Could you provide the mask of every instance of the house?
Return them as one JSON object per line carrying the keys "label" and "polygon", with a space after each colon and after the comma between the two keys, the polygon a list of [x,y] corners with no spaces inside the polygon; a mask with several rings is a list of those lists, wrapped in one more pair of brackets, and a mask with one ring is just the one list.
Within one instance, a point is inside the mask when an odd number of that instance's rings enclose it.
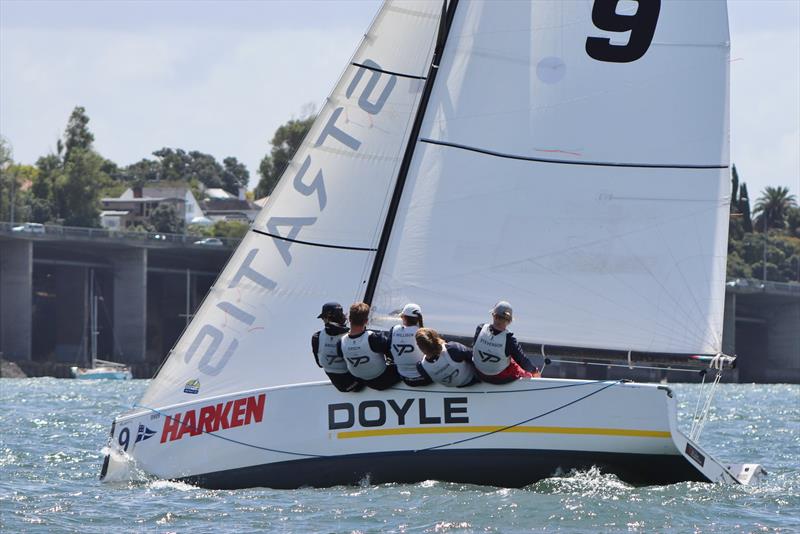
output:
{"label": "house", "polygon": [[207,198],[202,201],[201,206],[205,216],[214,221],[237,221],[249,224],[254,221],[261,207],[252,201],[248,200],[245,195],[245,188],[240,188],[238,197],[235,196],[221,189],[212,189],[205,190]]}
{"label": "house", "polygon": [[101,224],[105,227],[112,229],[122,229],[147,222],[151,213],[161,204],[168,204],[173,206],[181,219],[187,224],[191,223],[192,219],[203,214],[200,206],[189,187],[180,185],[168,185],[155,184],[146,186],[129,188],[118,198],[102,198]]}

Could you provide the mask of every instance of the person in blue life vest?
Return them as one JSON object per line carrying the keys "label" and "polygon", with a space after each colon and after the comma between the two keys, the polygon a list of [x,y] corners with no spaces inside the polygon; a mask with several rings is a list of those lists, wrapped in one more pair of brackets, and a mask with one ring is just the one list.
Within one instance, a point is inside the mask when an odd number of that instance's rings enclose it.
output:
{"label": "person in blue life vest", "polygon": [[482,381],[494,384],[505,384],[521,378],[532,378],[541,376],[538,369],[525,355],[521,346],[512,333],[507,329],[513,318],[512,306],[506,301],[499,301],[492,310],[492,323],[481,324],[477,327],[473,341],[473,362],[479,376]]}
{"label": "person in blue life vest", "polygon": [[388,333],[371,331],[366,328],[369,318],[370,306],[363,302],[359,302],[352,305],[349,310],[350,328],[349,333],[341,338],[337,345],[338,354],[343,357],[350,373],[372,389],[384,390],[400,382],[401,378],[395,365],[388,360],[390,352]]}
{"label": "person in blue life vest", "polygon": [[337,350],[337,345],[340,339],[348,332],[347,322],[341,304],[334,302],[324,304],[318,318],[323,320],[324,328],[312,335],[311,341],[313,354],[318,366],[323,369],[333,385],[341,392],[351,392],[360,391],[364,386],[363,382],[350,373],[344,360]]}
{"label": "person in blue life vest", "polygon": [[473,357],[472,350],[458,342],[445,342],[434,329],[421,328],[416,331],[415,338],[418,346],[424,355],[423,360],[416,365],[420,374],[439,384],[450,387],[463,387],[471,385],[480,381],[475,372],[472,361]]}
{"label": "person in blue life vest", "polygon": [[407,386],[416,387],[431,384],[431,379],[418,371],[417,364],[422,360],[423,355],[416,343],[415,334],[423,325],[422,311],[419,305],[412,303],[408,303],[403,308],[400,315],[403,324],[393,326],[389,332],[390,349],[392,358],[403,381]]}

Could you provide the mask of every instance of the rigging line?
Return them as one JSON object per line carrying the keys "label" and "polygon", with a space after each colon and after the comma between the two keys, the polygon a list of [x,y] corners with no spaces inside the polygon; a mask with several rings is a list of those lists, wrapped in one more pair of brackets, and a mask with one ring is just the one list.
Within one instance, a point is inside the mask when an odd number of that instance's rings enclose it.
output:
{"label": "rigging line", "polygon": [[314,458],[324,458],[328,456],[313,454],[301,453],[269,448],[248,443],[221,436],[213,432],[205,431],[191,425],[184,423],[178,418],[171,416],[152,408],[134,403],[133,407],[142,408],[163,416],[174,421],[182,428],[184,427],[189,429],[193,432],[209,435],[226,441],[256,449],[284,454]]}
{"label": "rigging line", "polygon": [[426,77],[402,73],[394,71],[391,71],[371,66],[356,62],[351,62],[351,65],[373,71],[385,74],[398,76],[411,79],[424,80],[428,79]]}
{"label": "rigging line", "polygon": [[395,220],[415,149],[441,60],[447,43],[447,39],[459,0],[450,0],[449,5],[443,0],[436,46],[433,55],[411,132],[409,136],[384,223],[381,236],[365,291],[363,302],[371,305]]}
{"label": "rigging line", "polygon": [[360,247],[355,247],[339,245],[334,245],[319,243],[287,238],[282,236],[256,229],[250,229],[254,232],[269,237],[293,243],[303,244],[313,246],[345,250],[350,250],[372,252],[376,251],[376,248]]}
{"label": "rigging line", "polygon": [[599,389],[553,409],[523,421],[503,427],[499,429],[484,433],[474,436],[435,446],[415,450],[412,452],[423,452],[442,448],[463,443],[485,437],[511,429],[541,418],[577,403],[583,400],[599,393],[615,385],[622,383],[622,380],[616,380]]}
{"label": "rigging line", "polygon": [[630,367],[626,364],[620,364],[596,362],[592,362],[568,360],[550,358],[551,362],[572,364],[577,365],[589,365],[603,367],[617,367],[629,369],[644,369],[666,371],[687,372],[697,374],[699,369],[691,369],[675,367],[653,366],[647,366],[634,364],[634,365]]}
{"label": "rigging line", "polygon": [[447,394],[452,394],[459,393],[481,395],[487,394],[508,393],[536,392],[549,390],[569,388],[603,383],[606,381],[600,380],[590,380],[579,383],[530,389],[523,389],[487,391],[470,391],[466,390],[467,386],[458,388],[447,390],[428,390],[430,389],[419,390],[419,388],[405,388],[391,387],[390,390],[412,392],[438,393]]}
{"label": "rigging line", "polygon": [[470,151],[483,154],[507,159],[547,163],[551,163],[571,165],[615,167],[638,168],[656,168],[679,169],[727,169],[729,165],[702,165],[680,164],[658,164],[636,163],[601,162],[581,161],[573,161],[533,157],[499,152],[491,150],[443,141],[424,138],[419,138],[420,142],[454,148]]}

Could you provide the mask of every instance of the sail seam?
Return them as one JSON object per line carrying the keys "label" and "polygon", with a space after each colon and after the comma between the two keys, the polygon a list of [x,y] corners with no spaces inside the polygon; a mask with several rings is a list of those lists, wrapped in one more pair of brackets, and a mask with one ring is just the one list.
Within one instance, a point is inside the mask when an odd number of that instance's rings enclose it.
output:
{"label": "sail seam", "polygon": [[382,69],[356,62],[351,62],[351,65],[369,70],[376,72],[385,74],[398,76],[411,79],[424,80],[428,77],[408,74]]}
{"label": "sail seam", "polygon": [[639,168],[694,169],[728,169],[729,165],[703,165],[681,164],[659,164],[637,163],[602,162],[584,161],[575,161],[541,158],[499,152],[472,146],[424,138],[419,138],[420,142],[454,148],[465,150],[488,155],[502,158],[526,161],[572,165]]}
{"label": "sail seam", "polygon": [[301,244],[325,248],[372,252],[376,251],[375,248],[347,246],[318,243],[288,238],[260,230],[252,229],[253,232],[276,239],[293,243]]}

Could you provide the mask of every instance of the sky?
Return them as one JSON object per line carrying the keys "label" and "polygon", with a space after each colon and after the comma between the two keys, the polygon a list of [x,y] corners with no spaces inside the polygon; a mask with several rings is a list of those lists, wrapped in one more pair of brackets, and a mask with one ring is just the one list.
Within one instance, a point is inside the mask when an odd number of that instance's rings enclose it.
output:
{"label": "sky", "polygon": [[[269,142],[276,128],[291,118],[299,118],[310,105],[320,108],[380,6],[379,0],[321,1],[244,1],[0,0],[0,132],[12,145],[16,162],[29,163],[53,150],[75,105],[86,107],[97,152],[123,166],[149,157],[162,146],[210,153],[218,159],[235,156],[251,170],[251,188],[258,182],[258,163],[269,150]],[[728,0],[731,34],[732,158],[753,199],[767,185],[788,187],[800,199],[800,0]]]}

